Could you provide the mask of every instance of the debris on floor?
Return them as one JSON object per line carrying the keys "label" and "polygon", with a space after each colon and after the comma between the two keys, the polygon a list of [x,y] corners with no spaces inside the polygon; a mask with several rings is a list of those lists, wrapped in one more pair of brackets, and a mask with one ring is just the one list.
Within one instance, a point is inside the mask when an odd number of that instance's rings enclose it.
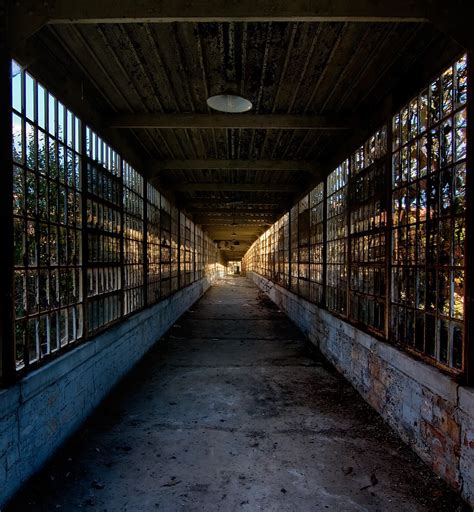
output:
{"label": "debris on floor", "polygon": [[60,506],[62,511],[74,512],[86,509],[101,511],[231,512],[235,510],[293,512],[319,511],[416,512],[463,512],[468,510],[459,497],[435,476],[329,364],[267,297],[262,295],[249,280],[232,277],[232,288],[223,280],[220,286],[211,288],[193,308],[193,313],[184,315],[179,322],[181,338],[166,334],[101,406],[90,420],[38,476],[31,480],[3,512],[48,512]]}

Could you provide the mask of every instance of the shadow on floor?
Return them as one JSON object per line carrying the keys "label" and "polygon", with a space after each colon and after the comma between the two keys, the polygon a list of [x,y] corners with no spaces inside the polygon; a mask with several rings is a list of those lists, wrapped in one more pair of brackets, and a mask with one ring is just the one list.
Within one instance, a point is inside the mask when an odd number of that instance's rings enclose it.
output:
{"label": "shadow on floor", "polygon": [[470,510],[392,432],[346,381],[329,366],[320,354],[278,308],[246,278],[230,276],[223,279],[182,317],[146,357],[121,383],[82,429],[6,508],[6,512],[43,511],[206,511],[396,511],[437,512]]}

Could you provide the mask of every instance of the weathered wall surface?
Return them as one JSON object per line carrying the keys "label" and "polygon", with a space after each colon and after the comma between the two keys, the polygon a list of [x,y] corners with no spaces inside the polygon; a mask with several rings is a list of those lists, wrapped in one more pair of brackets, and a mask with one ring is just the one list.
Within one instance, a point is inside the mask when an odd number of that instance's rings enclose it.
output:
{"label": "weathered wall surface", "polygon": [[291,318],[328,359],[352,384],[362,395],[437,474],[462,493],[466,500],[474,505],[474,390],[460,386],[435,368],[413,358],[387,343],[380,341],[287,290],[250,271],[247,275]]}
{"label": "weathered wall surface", "polygon": [[39,469],[61,444],[77,429],[112,388],[172,325],[210,286],[209,280],[205,278],[181,290],[156,305],[140,312],[73,350],[28,375],[17,384],[0,392],[0,506],[16,491],[23,482]]}

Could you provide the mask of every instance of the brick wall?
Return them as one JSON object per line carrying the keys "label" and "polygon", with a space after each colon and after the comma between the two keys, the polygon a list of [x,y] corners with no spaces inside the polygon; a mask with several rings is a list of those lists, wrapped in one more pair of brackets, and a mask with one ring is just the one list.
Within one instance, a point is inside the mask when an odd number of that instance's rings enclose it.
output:
{"label": "brick wall", "polygon": [[386,342],[380,341],[287,290],[250,271],[247,275],[292,319],[325,356],[384,418],[406,443],[441,477],[462,494],[467,501],[474,505],[474,389],[461,386],[432,366],[415,359]]}
{"label": "brick wall", "polygon": [[0,506],[33,474],[44,464],[70,435],[75,432],[113,387],[176,321],[210,287],[210,282],[204,278],[157,304],[142,311],[30,374],[13,386],[0,391]]}

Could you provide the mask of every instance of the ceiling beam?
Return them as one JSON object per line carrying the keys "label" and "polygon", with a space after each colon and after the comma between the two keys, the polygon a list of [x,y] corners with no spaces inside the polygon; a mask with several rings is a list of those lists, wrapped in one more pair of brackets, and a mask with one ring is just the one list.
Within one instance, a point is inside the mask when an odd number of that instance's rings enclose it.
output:
{"label": "ceiling beam", "polygon": [[213,240],[220,241],[225,241],[238,240],[242,243],[248,244],[249,246],[253,244],[253,242],[261,235],[259,234],[254,234],[253,236],[244,238],[240,237],[234,237],[227,235],[211,236],[209,237]]}
{"label": "ceiling beam", "polygon": [[199,224],[203,226],[224,226],[228,229],[232,229],[235,227],[239,227],[243,226],[252,227],[250,226],[257,227],[262,226],[265,224],[273,224],[274,220],[277,216],[265,219],[242,219],[238,218],[232,219],[211,219],[196,217],[194,219],[194,224]]}
{"label": "ceiling beam", "polygon": [[245,225],[256,225],[256,226],[273,222],[276,217],[276,215],[269,217],[247,218],[239,217],[231,218],[233,217],[225,218],[213,218],[205,217],[198,215],[200,216],[194,216],[193,220],[196,224],[207,225],[217,224],[226,225],[234,225],[238,226]]}
{"label": "ceiling beam", "polygon": [[213,240],[217,240],[224,241],[230,240],[237,239],[246,243],[251,243],[260,235],[256,233],[254,234],[241,235],[237,234],[238,235],[232,236],[229,232],[228,228],[226,233],[212,231],[215,236],[212,236]]}
{"label": "ceiling beam", "polygon": [[295,185],[285,184],[237,184],[215,183],[187,183],[183,184],[169,185],[169,189],[176,192],[194,192],[198,191],[207,192],[221,192],[225,191],[236,192],[279,192],[294,193],[302,190],[302,188]]}
{"label": "ceiling beam", "polygon": [[278,214],[278,212],[274,210],[268,212],[250,211],[234,210],[236,211],[228,210],[223,212],[215,211],[202,211],[196,214],[201,218],[235,218],[246,218],[250,219],[257,218],[273,217],[273,216]]}
{"label": "ceiling beam", "polygon": [[241,251],[245,253],[250,247],[252,244],[251,242],[247,242],[243,243],[239,240],[240,243],[236,245],[232,243],[231,239],[230,241],[225,240],[221,242],[229,242],[227,243],[218,243],[218,246],[220,250],[232,250],[240,252]]}
{"label": "ceiling beam", "polygon": [[185,208],[186,212],[192,214],[196,214],[213,216],[220,215],[234,215],[238,216],[245,215],[250,215],[254,216],[259,215],[275,215],[279,213],[280,209],[258,208],[221,208],[217,209],[210,206],[210,208]]}
{"label": "ceiling beam", "polygon": [[248,216],[234,215],[228,214],[224,216],[206,215],[200,214],[192,216],[195,222],[200,224],[210,222],[225,222],[223,223],[232,222],[237,224],[240,222],[253,223],[265,222],[270,221],[278,215],[277,213],[267,214],[255,216]]}
{"label": "ceiling beam", "polygon": [[198,159],[196,160],[175,160],[151,161],[148,165],[151,176],[164,170],[196,170],[207,169],[230,170],[250,170],[293,171],[304,171],[313,173],[317,171],[316,163],[310,161],[286,160],[227,160],[205,159]]}
{"label": "ceiling beam", "polygon": [[10,45],[14,48],[25,41],[47,24],[143,23],[200,22],[338,22],[431,22],[460,42],[465,48],[471,48],[473,38],[468,16],[463,16],[470,6],[470,0],[397,0],[331,0],[269,0],[229,2],[228,0],[174,0],[170,2],[158,2],[154,0],[83,0],[76,2],[69,0],[60,0],[40,2],[36,0],[25,0],[7,3],[8,29]]}
{"label": "ceiling beam", "polygon": [[246,199],[216,198],[194,198],[182,201],[181,208],[186,209],[200,208],[202,206],[207,207],[213,205],[225,206],[227,208],[230,206],[238,208],[249,207],[254,207],[258,208],[259,206],[267,208],[274,206],[278,208],[287,207],[282,205],[282,201],[271,199],[260,198],[253,200]]}
{"label": "ceiling beam", "polygon": [[147,129],[151,128],[166,129],[213,129],[217,128],[224,129],[234,128],[239,129],[278,129],[333,130],[346,130],[354,128],[356,124],[355,119],[337,115],[281,115],[245,114],[241,115],[229,114],[150,114],[132,114],[128,115],[120,115],[113,118],[110,123],[111,128],[122,128]]}
{"label": "ceiling beam", "polygon": [[82,0],[76,3],[69,0],[56,0],[52,2],[36,2],[32,0],[22,2],[13,2],[19,12],[26,12],[32,17],[43,17],[51,24],[66,23],[135,23],[186,22],[284,21],[319,22],[331,21],[351,22],[420,22],[427,21],[430,2],[417,0],[377,0],[294,0],[290,2],[286,0],[241,0],[237,2],[230,2],[226,0],[174,0],[170,2],[151,0]]}
{"label": "ceiling beam", "polygon": [[245,239],[241,239],[238,235],[236,236],[232,236],[225,238],[227,239],[219,240],[222,242],[239,241],[241,247],[243,246],[247,246],[251,245],[252,242],[251,242],[250,238],[243,240]]}

